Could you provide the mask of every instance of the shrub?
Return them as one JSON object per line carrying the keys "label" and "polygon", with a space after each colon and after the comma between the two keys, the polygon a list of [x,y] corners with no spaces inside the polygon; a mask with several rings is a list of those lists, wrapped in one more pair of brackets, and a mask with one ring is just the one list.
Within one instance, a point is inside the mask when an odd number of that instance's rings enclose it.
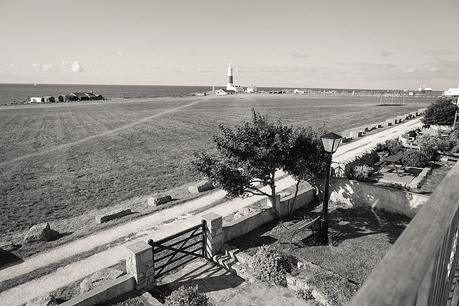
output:
{"label": "shrub", "polygon": [[370,175],[373,171],[374,170],[373,168],[368,166],[369,165],[358,165],[353,168],[351,178],[360,181],[367,181]]}
{"label": "shrub", "polygon": [[442,138],[430,135],[423,135],[417,139],[417,142],[420,148],[421,152],[427,156],[430,161],[434,158],[435,154],[438,150],[443,151],[448,151],[451,149],[452,145],[451,141],[448,139],[442,139]]}
{"label": "shrub", "polygon": [[402,163],[407,166],[418,167],[424,167],[428,165],[429,160],[428,156],[424,153],[418,150],[413,149],[409,149],[404,152],[402,159]]}
{"label": "shrub", "polygon": [[453,124],[455,114],[457,109],[456,105],[452,103],[452,99],[450,98],[441,97],[431,104],[426,110],[424,114],[424,118],[422,120],[423,124],[436,125],[449,125]]}
{"label": "shrub", "polygon": [[459,144],[459,126],[458,126],[451,132],[449,136],[449,140],[453,148]]}
{"label": "shrub", "polygon": [[345,165],[345,176],[350,179],[355,179],[354,175],[354,171],[355,167],[365,165],[371,168],[374,164],[380,160],[380,156],[377,154],[376,150],[373,150],[369,152],[362,155],[362,156],[358,157],[353,161]]}
{"label": "shrub", "polygon": [[261,246],[257,251],[253,258],[253,264],[255,277],[261,280],[278,285],[285,286],[287,285],[286,278],[286,274],[292,272],[296,267],[298,260],[293,256],[281,253],[273,248],[269,246]]}
{"label": "shrub", "polygon": [[304,300],[311,300],[315,298],[313,296],[311,290],[305,290],[301,289],[296,292],[296,293],[298,297]]}
{"label": "shrub", "polygon": [[386,143],[378,143],[376,146],[376,152],[383,152],[388,150]]}
{"label": "shrub", "polygon": [[171,293],[167,298],[166,296],[165,305],[168,306],[209,306],[213,305],[209,301],[207,296],[203,294],[198,292],[198,286],[192,287],[186,287],[182,286],[176,290]]}
{"label": "shrub", "polygon": [[396,153],[402,149],[403,147],[399,141],[397,140],[399,139],[394,139],[386,141],[385,145],[387,149],[388,152],[392,155]]}

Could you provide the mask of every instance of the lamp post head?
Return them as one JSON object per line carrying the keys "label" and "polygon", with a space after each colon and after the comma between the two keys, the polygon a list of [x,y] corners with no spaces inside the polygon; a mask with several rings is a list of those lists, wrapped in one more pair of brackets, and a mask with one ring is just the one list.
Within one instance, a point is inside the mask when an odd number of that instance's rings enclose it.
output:
{"label": "lamp post head", "polygon": [[331,132],[326,134],[321,137],[321,139],[324,149],[326,152],[331,154],[335,153],[339,146],[341,142],[342,138],[343,137],[335,133]]}

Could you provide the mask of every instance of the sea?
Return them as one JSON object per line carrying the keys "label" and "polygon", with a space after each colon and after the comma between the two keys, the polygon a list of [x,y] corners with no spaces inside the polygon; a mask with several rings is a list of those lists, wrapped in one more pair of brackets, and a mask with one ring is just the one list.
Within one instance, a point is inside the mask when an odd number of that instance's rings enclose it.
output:
{"label": "sea", "polygon": [[188,96],[197,93],[202,93],[211,90],[212,86],[174,86],[152,85],[147,85],[143,86],[139,85],[75,85],[53,84],[0,84],[0,104],[23,103],[30,97],[37,96],[55,96],[77,92],[88,92],[92,91],[97,95],[102,95],[106,98],[143,98],[166,97],[171,97]]}

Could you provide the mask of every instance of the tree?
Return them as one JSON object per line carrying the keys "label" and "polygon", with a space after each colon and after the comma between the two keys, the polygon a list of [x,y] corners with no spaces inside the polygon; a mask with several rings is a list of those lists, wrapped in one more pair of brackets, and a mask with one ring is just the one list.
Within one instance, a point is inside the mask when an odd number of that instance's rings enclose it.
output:
{"label": "tree", "polygon": [[[294,177],[297,181],[295,195],[297,194],[299,183],[303,180],[310,182],[314,186],[318,186],[321,178],[325,172],[327,156],[323,150],[318,133],[311,128],[294,128],[283,125],[280,121],[274,123],[268,121],[267,117],[263,116],[252,110],[252,120],[231,128],[220,125],[218,134],[213,137],[217,153],[212,155],[205,152],[196,153],[193,163],[197,170],[204,174],[213,182],[233,196],[239,196],[245,193],[267,196],[274,205],[276,196],[275,174],[277,170],[283,170]],[[265,186],[269,186],[270,191],[266,192],[261,189]]]}
{"label": "tree", "polygon": [[457,106],[451,102],[453,102],[451,98],[441,97],[428,106],[424,114],[424,117],[422,121],[424,124],[439,125],[453,125],[455,115],[457,110]]}

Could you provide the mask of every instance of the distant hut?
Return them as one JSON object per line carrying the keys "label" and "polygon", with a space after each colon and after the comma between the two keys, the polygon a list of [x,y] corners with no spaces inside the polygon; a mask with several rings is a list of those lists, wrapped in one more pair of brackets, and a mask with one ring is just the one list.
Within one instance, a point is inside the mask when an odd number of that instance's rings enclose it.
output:
{"label": "distant hut", "polygon": [[58,98],[58,102],[64,102],[65,101],[65,97],[63,95],[59,95]]}
{"label": "distant hut", "polygon": [[78,101],[78,97],[75,93],[71,93],[69,94],[68,94],[64,96],[64,100],[67,102],[68,101]]}
{"label": "distant hut", "polygon": [[55,96],[45,96],[44,98],[43,96],[44,102],[50,103],[54,103],[56,101],[54,97]]}
{"label": "distant hut", "polygon": [[44,102],[44,98],[42,97],[30,97],[29,103],[40,103]]}

